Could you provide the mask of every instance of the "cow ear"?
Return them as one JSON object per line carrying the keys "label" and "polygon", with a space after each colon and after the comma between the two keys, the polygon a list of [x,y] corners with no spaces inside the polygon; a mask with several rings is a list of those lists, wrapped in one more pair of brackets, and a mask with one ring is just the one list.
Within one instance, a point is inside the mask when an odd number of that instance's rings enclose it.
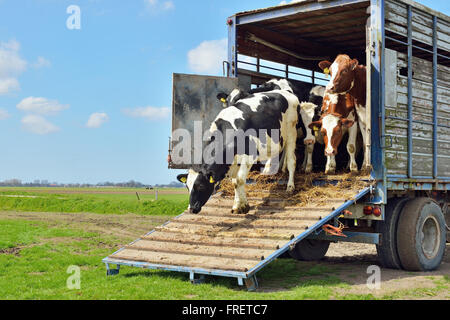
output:
{"label": "cow ear", "polygon": [[178,175],[177,178],[178,181],[184,184],[186,184],[187,183],[187,179],[188,175],[186,174],[181,174],[183,175]]}
{"label": "cow ear", "polygon": [[354,125],[355,121],[347,119],[343,119],[342,122],[342,123],[345,127],[350,128]]}
{"label": "cow ear", "polygon": [[328,61],[323,61],[319,63],[319,67],[326,73],[327,73],[326,71],[328,70],[328,74],[332,63]]}
{"label": "cow ear", "polygon": [[351,66],[352,70],[355,70],[358,65],[359,65],[359,61],[357,59],[353,59],[352,61],[351,59]]}
{"label": "cow ear", "polygon": [[309,128],[314,130],[316,128],[321,128],[322,126],[322,121],[315,121],[317,122],[313,122],[308,126]]}
{"label": "cow ear", "polygon": [[228,95],[222,92],[223,93],[219,93],[217,96],[217,99],[223,103],[226,103],[226,99],[228,98]]}

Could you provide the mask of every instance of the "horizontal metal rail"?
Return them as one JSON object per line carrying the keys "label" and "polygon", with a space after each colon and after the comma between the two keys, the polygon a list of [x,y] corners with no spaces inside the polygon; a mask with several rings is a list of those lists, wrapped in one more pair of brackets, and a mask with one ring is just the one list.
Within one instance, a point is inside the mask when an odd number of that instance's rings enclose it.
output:
{"label": "horizontal metal rail", "polygon": [[[315,84],[317,80],[324,81],[328,81],[328,80],[325,75],[320,74],[320,73],[315,74],[317,73],[315,71],[307,70],[307,71],[312,73],[312,75],[304,74],[293,71],[288,68],[292,66],[286,65],[284,69],[275,68],[270,66],[262,65],[259,63],[259,59],[257,59],[257,63],[254,63],[246,61],[238,60],[238,68],[240,63],[242,66],[242,64],[252,66],[256,68],[256,72],[261,72],[261,69],[266,69],[278,72],[283,73],[286,79],[297,80],[289,76],[292,75],[308,78],[310,79],[311,83]],[[244,68],[243,70],[249,70]],[[275,76],[277,75],[272,75]]]}
{"label": "horizontal metal rail", "polygon": [[[388,36],[386,36],[386,39],[390,40],[402,45],[407,46],[408,46],[408,43],[398,39]],[[422,47],[416,45],[412,45],[413,48],[416,49],[432,54],[434,53],[432,50],[426,49]],[[444,59],[450,60],[450,57],[438,53],[437,56]]]}

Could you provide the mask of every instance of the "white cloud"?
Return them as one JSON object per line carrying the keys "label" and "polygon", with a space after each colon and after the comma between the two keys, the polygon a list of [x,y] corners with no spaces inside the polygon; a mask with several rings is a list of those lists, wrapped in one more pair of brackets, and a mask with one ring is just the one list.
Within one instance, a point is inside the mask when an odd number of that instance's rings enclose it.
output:
{"label": "white cloud", "polygon": [[10,115],[9,114],[7,110],[2,108],[0,108],[0,120],[4,120],[8,118],[9,118]]}
{"label": "white cloud", "polygon": [[40,68],[49,67],[51,66],[51,62],[43,57],[39,56],[37,59],[37,60],[33,65],[34,68]]}
{"label": "white cloud", "polygon": [[27,68],[27,62],[19,56],[20,43],[15,40],[11,40],[7,42],[0,42],[0,95],[6,94],[12,91],[15,91],[20,89],[19,83],[17,79]]}
{"label": "white cloud", "polygon": [[193,49],[188,52],[188,60],[189,66],[194,72],[203,73],[219,74],[222,70],[223,61],[227,60],[227,39],[222,39],[220,40],[204,41],[197,47]]}
{"label": "white cloud", "polygon": [[280,5],[284,5],[289,3],[289,4],[297,2],[303,2],[307,0],[293,0],[291,1],[282,1],[278,4]]}
{"label": "white cloud", "polygon": [[55,100],[50,100],[45,98],[39,97],[29,97],[22,100],[16,107],[20,110],[28,113],[32,113],[44,115],[54,115],[60,112],[69,108],[69,105],[64,105]]}
{"label": "white cloud", "polygon": [[28,115],[21,119],[23,128],[27,131],[31,132],[32,133],[40,135],[44,135],[56,132],[60,130],[58,127],[51,123],[43,117],[38,115]]}
{"label": "white cloud", "polygon": [[175,4],[170,0],[161,2],[158,0],[144,0],[147,10],[151,10],[152,12],[159,11],[167,11],[175,9]]}
{"label": "white cloud", "polygon": [[170,10],[175,9],[175,6],[173,2],[171,1],[166,1],[162,3],[162,6],[163,10]]}
{"label": "white cloud", "polygon": [[95,113],[90,116],[86,125],[86,127],[91,128],[100,128],[103,124],[109,120],[109,116],[105,113]]}
{"label": "white cloud", "polygon": [[16,91],[20,89],[20,86],[18,80],[15,78],[0,78],[0,95],[6,94],[12,91]]}
{"label": "white cloud", "polygon": [[141,107],[130,109],[124,109],[123,112],[127,115],[131,117],[140,118],[142,118],[153,121],[154,120],[159,120],[166,119],[170,114],[171,113],[169,108],[165,107],[159,108],[148,106],[150,107]]}

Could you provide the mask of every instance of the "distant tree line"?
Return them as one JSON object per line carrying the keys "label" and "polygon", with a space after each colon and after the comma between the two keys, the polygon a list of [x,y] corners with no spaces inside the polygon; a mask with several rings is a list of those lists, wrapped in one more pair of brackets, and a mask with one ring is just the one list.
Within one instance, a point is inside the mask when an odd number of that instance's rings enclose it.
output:
{"label": "distant tree line", "polygon": [[0,181],[0,186],[5,187],[55,187],[78,188],[93,188],[97,187],[136,188],[178,188],[183,187],[183,184],[175,181],[168,184],[158,184],[153,186],[145,184],[132,180],[125,182],[113,183],[115,182],[107,182],[94,184],[84,183],[72,183],[64,184],[56,182],[50,182],[47,180],[35,180],[32,182],[23,182],[19,179],[9,179],[11,180]]}

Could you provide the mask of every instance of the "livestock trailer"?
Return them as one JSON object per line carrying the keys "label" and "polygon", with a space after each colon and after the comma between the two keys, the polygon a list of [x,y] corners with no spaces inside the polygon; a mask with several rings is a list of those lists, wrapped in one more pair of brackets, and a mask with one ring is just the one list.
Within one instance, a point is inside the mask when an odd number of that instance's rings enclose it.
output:
{"label": "livestock trailer", "polygon": [[[345,187],[353,194],[340,198],[333,197],[297,209],[289,200],[270,197],[270,190],[263,196],[249,198],[252,209],[247,218],[229,215],[230,199],[219,194],[214,196],[201,214],[195,217],[187,212],[105,259],[109,274],[117,273],[109,265],[125,265],[190,273],[192,282],[198,281],[195,275],[213,275],[237,278],[240,285],[245,282],[250,290],[257,287],[256,273],[272,261],[289,252],[292,257],[305,260],[318,259],[324,256],[331,241],[375,243],[382,267],[419,271],[437,269],[441,263],[445,252],[450,212],[448,188],[450,177],[450,17],[410,0],[306,0],[289,4],[235,14],[227,19],[228,33],[228,60],[224,62],[224,77],[174,74],[173,107],[173,136],[170,145],[171,152],[182,142],[176,133],[178,129],[188,130],[194,137],[202,130],[196,127],[199,120],[207,127],[224,106],[216,99],[217,93],[238,87],[247,90],[275,77],[316,84],[326,84],[327,79],[318,66],[321,59],[333,60],[338,54],[345,53],[367,66],[367,128],[365,134],[370,153],[371,172],[356,179],[360,188]],[[346,225],[345,238],[329,235],[321,229],[327,223]],[[319,177],[314,183],[326,189],[342,181],[339,175]],[[177,161],[175,153],[170,155],[170,167],[174,169],[189,169],[189,162]],[[193,147],[189,159],[198,158],[198,151]]]}

